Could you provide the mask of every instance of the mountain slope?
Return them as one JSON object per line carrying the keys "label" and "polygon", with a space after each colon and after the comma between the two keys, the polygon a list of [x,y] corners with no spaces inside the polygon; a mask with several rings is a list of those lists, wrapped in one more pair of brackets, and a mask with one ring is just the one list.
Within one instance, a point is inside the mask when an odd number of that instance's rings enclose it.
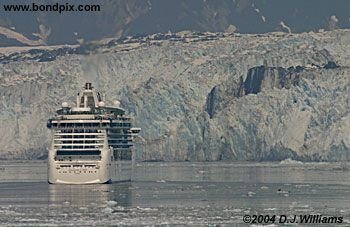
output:
{"label": "mountain slope", "polygon": [[[97,40],[105,38],[144,35],[156,33],[177,32],[184,30],[203,32],[222,32],[227,31],[245,33],[263,33],[275,31],[295,32],[316,31],[320,29],[331,30],[338,28],[350,28],[349,14],[348,10],[350,2],[346,0],[338,0],[336,4],[329,0],[299,0],[291,1],[269,0],[183,0],[110,0],[106,1],[86,0],[76,0],[70,3],[77,5],[82,4],[100,4],[101,12],[64,12],[60,14],[56,12],[12,12],[4,11],[3,6],[7,4],[44,4],[33,0],[19,1],[3,0],[1,4],[0,26],[4,27],[20,34],[30,40],[43,42],[49,45],[70,44],[77,44],[83,40],[86,41]],[[9,46],[15,44],[13,39],[3,37],[0,30],[0,46]],[[45,1],[46,5],[55,1]]]}

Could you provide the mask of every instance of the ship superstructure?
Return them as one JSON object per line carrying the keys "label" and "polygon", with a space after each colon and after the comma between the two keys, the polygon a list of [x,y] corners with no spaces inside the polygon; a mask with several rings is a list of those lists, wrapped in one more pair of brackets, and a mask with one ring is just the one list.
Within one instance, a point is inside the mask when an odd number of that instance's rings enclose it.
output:
{"label": "ship superstructure", "polygon": [[[48,179],[49,183],[81,184],[106,183],[110,182],[114,179],[121,180],[130,180],[131,174],[133,137],[140,132],[141,128],[132,128],[131,118],[125,115],[125,110],[121,108],[119,101],[114,101],[113,106],[107,106],[103,100],[100,93],[93,89],[91,83],[86,83],[83,90],[77,94],[75,107],[71,107],[65,102],[62,103],[62,108],[56,111],[56,115],[48,120],[47,127],[53,131],[53,139],[51,148],[48,157]],[[124,174],[122,170],[129,172]]]}

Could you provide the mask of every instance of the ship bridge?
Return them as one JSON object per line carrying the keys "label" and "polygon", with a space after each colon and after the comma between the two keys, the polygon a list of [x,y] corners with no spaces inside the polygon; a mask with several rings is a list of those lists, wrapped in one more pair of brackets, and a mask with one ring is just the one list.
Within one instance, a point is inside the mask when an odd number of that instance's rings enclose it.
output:
{"label": "ship bridge", "polygon": [[80,95],[80,93],[77,94],[77,108],[89,108],[92,110],[99,107],[98,103],[102,102],[102,100],[99,92],[95,92],[92,88],[93,88],[91,84],[92,83],[86,83],[84,87],[85,90],[82,91]]}
{"label": "ship bridge", "polygon": [[106,106],[105,102],[103,101],[101,96],[99,92],[93,89],[92,83],[86,82],[83,90],[77,94],[76,99],[76,107],[69,107],[67,102],[62,102],[62,108],[55,112],[59,115],[72,115],[89,114],[110,115],[110,114],[118,116],[122,116],[125,114],[125,110],[120,107],[120,102],[116,100],[113,102],[113,106]]}

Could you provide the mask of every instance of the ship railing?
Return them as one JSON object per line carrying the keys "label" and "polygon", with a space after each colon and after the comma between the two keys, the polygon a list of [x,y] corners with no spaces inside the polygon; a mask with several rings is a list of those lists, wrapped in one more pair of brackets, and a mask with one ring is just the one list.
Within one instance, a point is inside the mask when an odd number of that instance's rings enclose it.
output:
{"label": "ship railing", "polygon": [[[103,148],[103,144],[101,143],[62,143],[62,141],[59,141],[59,143],[54,142],[54,147],[63,148],[94,148]],[[69,142],[71,142],[70,140]]]}
{"label": "ship railing", "polygon": [[66,136],[78,135],[76,136],[82,135],[97,136],[104,135],[104,132],[97,132],[93,133],[85,132],[78,132],[80,133],[76,132],[56,132],[55,135]]}
{"label": "ship railing", "polygon": [[51,128],[55,128],[59,129],[63,128],[68,129],[84,129],[82,128],[91,129],[97,128],[95,129],[104,128],[114,128],[125,129],[129,129],[130,127],[130,125],[123,125],[116,123],[111,123],[113,124],[108,123],[96,124],[86,124],[80,123],[83,125],[75,124],[70,124],[68,125],[64,123],[60,124],[52,123],[53,124],[49,127]]}
{"label": "ship railing", "polygon": [[78,151],[84,151],[82,152],[87,151],[92,151],[99,150],[99,148],[59,148],[56,150],[63,151],[75,151],[73,152]]}
{"label": "ship railing", "polygon": [[68,109],[65,108],[59,109],[56,112],[56,117],[62,117],[72,115],[95,115],[99,117],[117,117],[121,118],[130,119],[130,117],[128,117],[124,116],[125,112],[125,111],[119,108],[88,108],[75,107]]}
{"label": "ship railing", "polygon": [[57,136],[55,136],[54,139],[54,141],[60,142],[61,140],[61,142],[70,141],[87,141],[85,142],[90,143],[92,141],[96,141],[100,142],[104,141],[105,137],[102,137],[102,136],[98,138],[85,138],[78,136],[80,137],[74,137],[64,138]]}
{"label": "ship railing", "polygon": [[108,144],[114,148],[127,148],[133,146],[133,144],[131,143],[125,143],[127,144],[123,143],[109,143],[111,144]]}
{"label": "ship railing", "polygon": [[121,137],[108,137],[108,139],[107,137],[108,141],[130,141],[133,139],[130,137],[125,138]]}
{"label": "ship railing", "polygon": [[96,144],[98,143],[87,143],[89,144],[83,143],[55,143],[54,146],[57,147],[62,147],[62,148],[66,147],[66,148],[70,147],[74,147],[79,148],[77,147],[86,148],[99,148],[104,146],[104,144],[102,143]]}

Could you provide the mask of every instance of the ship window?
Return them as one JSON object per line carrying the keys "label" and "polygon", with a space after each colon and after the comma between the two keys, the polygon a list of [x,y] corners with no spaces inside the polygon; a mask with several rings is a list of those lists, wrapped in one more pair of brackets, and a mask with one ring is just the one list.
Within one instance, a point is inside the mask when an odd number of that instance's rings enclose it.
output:
{"label": "ship window", "polygon": [[95,104],[94,99],[92,96],[88,96],[87,99],[87,106],[91,108],[91,109],[95,108]]}
{"label": "ship window", "polygon": [[80,103],[80,107],[84,107],[84,96],[82,96],[81,99]]}
{"label": "ship window", "polygon": [[57,155],[60,156],[64,156],[62,155],[66,156],[71,155],[71,156],[76,155],[100,155],[101,153],[101,151],[99,150],[81,151],[67,150],[57,150]]}
{"label": "ship window", "polygon": [[70,165],[60,165],[61,168],[70,168],[72,166]]}
{"label": "ship window", "polygon": [[92,168],[96,167],[96,165],[83,165],[87,168]]}

